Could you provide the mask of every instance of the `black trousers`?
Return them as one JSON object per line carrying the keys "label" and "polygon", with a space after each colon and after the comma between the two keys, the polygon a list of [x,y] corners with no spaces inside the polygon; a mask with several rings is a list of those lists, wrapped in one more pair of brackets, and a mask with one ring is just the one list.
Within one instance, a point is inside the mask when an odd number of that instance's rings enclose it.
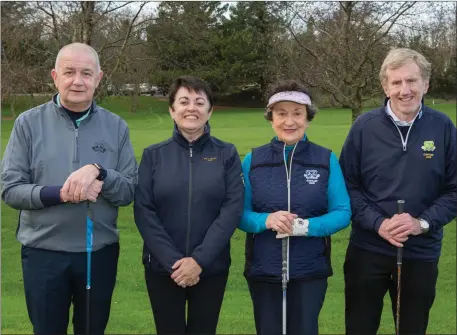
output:
{"label": "black trousers", "polygon": [[[148,267],[145,267],[145,277],[156,328],[157,334],[172,334],[176,335],[187,334],[194,334],[203,335],[216,333],[219,316],[228,277],[228,274],[221,275],[203,278],[195,285],[190,287],[182,288],[175,283],[169,275],[165,275],[153,273]],[[187,303],[187,322],[186,319],[186,301]]]}
{"label": "black trousers", "polygon": [[[33,326],[34,334],[40,335],[44,334],[55,335],[67,334],[70,306],[73,302],[73,328],[74,334],[84,334],[86,322],[86,275],[87,253],[74,253],[53,251],[23,246],[21,252],[24,284],[26,301],[29,317]],[[119,251],[119,244],[115,243],[92,253],[90,315],[90,328],[91,334],[103,334],[109,319],[112,295],[116,280]]]}
{"label": "black trousers", "polygon": [[[370,252],[349,244],[344,265],[345,291],[345,304],[346,334],[361,334],[365,335],[376,334],[379,327],[383,306],[383,298],[388,290],[392,303],[392,312],[396,321],[397,291],[397,271],[396,258]],[[403,260],[401,275],[400,326],[399,333],[403,335],[410,334],[425,334],[428,324],[429,312],[435,299],[435,290],[438,274],[438,262],[430,262],[407,260]]]}
{"label": "black trousers", "polygon": [[[307,281],[289,281],[287,288],[287,334],[292,335],[318,335],[318,317],[324,302],[327,286],[327,278]],[[253,303],[256,328],[257,334],[264,335],[277,335],[282,334],[282,284],[248,280],[249,289]]]}

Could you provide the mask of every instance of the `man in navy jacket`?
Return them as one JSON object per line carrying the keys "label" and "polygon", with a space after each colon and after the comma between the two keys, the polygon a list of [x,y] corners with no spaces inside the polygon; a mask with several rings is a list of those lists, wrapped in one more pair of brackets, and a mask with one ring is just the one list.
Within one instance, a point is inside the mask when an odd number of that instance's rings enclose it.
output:
{"label": "man in navy jacket", "polygon": [[[455,218],[457,213],[457,188],[456,127],[446,115],[423,105],[423,95],[427,92],[432,65],[422,55],[412,50],[403,48],[390,51],[384,61],[380,71],[381,84],[387,97],[385,106],[366,113],[359,117],[352,126],[341,153],[340,162],[349,192],[352,209],[352,230],[344,266],[346,310],[346,334],[377,334],[385,295],[388,289],[392,300],[393,311],[396,311],[397,282],[396,259],[396,248],[403,248],[403,264],[401,281],[400,334],[425,334],[430,310],[434,300],[444,226]],[[405,199],[405,214],[397,214],[397,202]]]}

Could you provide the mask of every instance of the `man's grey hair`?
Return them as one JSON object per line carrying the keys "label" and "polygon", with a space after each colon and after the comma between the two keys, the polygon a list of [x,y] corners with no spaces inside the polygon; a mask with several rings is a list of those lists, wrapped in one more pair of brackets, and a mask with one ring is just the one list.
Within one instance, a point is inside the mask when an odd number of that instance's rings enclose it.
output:
{"label": "man's grey hair", "polygon": [[83,43],[73,43],[66,45],[60,49],[57,55],[55,63],[55,69],[59,68],[58,67],[58,63],[62,54],[66,51],[70,49],[73,50],[84,50],[90,52],[94,58],[96,66],[97,72],[100,72],[101,68],[100,67],[100,63],[98,54],[95,49],[88,45]]}
{"label": "man's grey hair", "polygon": [[420,70],[423,80],[429,80],[431,75],[431,65],[426,59],[423,55],[418,52],[411,49],[405,48],[398,48],[390,51],[384,60],[380,70],[379,76],[381,83],[384,83],[387,78],[387,70],[392,69],[394,70],[399,68],[411,61],[414,61],[418,66]]}

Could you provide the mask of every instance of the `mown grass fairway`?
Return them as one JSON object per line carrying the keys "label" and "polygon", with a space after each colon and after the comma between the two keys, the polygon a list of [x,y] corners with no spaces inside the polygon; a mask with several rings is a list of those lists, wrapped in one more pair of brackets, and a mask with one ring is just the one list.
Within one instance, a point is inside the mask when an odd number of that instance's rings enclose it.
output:
{"label": "mown grass fairway", "polygon": [[[155,331],[154,324],[145,286],[141,260],[142,241],[133,220],[132,206],[120,210],[118,225],[121,237],[121,251],[117,284],[113,299],[111,315],[107,333],[118,334],[151,333]],[[2,332],[10,334],[32,333],[32,329],[28,318],[24,296],[20,258],[20,243],[14,238],[19,214],[2,203],[2,263],[2,302]],[[244,234],[237,230],[232,239],[232,267],[220,318],[218,333],[225,334],[238,334],[255,333],[251,301],[242,272],[244,265]],[[172,123],[168,115],[166,102],[142,96],[137,114],[128,114],[129,98],[115,98],[104,101],[103,106],[121,115],[129,123],[131,139],[139,162],[143,148],[167,138],[171,135]],[[217,108],[210,120],[213,135],[223,140],[235,143],[242,158],[253,147],[266,143],[273,135],[271,127],[263,118],[263,109]],[[456,229],[455,221],[446,226],[437,290],[437,294],[430,318],[428,333],[441,334],[456,334]],[[332,262],[335,275],[329,279],[329,285],[324,306],[320,316],[320,333],[344,333],[344,288],[342,267],[350,229],[346,229],[332,237]],[[307,132],[310,139],[315,142],[331,149],[338,155],[350,127],[351,117],[349,110],[335,109],[324,109],[319,112]],[[394,325],[389,301],[386,296],[383,318],[379,332],[383,334],[394,333]],[[14,121],[5,119],[2,123],[2,155],[7,143]],[[435,108],[447,113],[455,121],[455,104],[435,104]],[[9,111],[5,107],[1,115],[8,115]]]}

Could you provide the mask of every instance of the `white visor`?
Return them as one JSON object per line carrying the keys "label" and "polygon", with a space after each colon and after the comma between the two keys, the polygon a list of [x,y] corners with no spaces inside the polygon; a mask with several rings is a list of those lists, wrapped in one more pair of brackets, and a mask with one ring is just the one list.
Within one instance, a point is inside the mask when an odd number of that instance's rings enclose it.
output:
{"label": "white visor", "polygon": [[306,94],[301,92],[293,91],[284,91],[275,94],[271,96],[268,102],[267,108],[269,109],[275,104],[279,102],[285,101],[289,101],[304,105],[311,105],[311,101],[310,97]]}

